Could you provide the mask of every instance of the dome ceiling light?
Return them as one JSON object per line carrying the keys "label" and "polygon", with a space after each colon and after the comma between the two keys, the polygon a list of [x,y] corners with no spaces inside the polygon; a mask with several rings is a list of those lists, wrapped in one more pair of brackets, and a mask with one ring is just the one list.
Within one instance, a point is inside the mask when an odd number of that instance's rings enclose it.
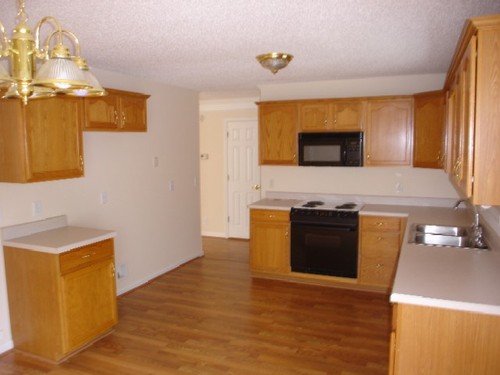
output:
{"label": "dome ceiling light", "polygon": [[[60,22],[52,16],[47,16],[40,20],[36,26],[34,38],[31,30],[27,24],[28,18],[26,13],[24,0],[17,0],[18,6],[18,11],[16,19],[17,24],[12,32],[11,40],[7,38],[3,24],[0,21],[0,59],[10,56],[10,75],[0,61],[0,88],[7,88],[6,93],[1,99],[20,98],[25,105],[31,99],[52,96],[59,94],[78,96],[102,96],[107,94],[95,77],[89,70],[87,63],[80,55],[80,46],[77,37],[71,32],[62,28]],[[44,24],[50,24],[55,30],[51,32],[41,46],[40,29]],[[69,48],[63,44],[63,36],[72,41],[74,49],[74,55],[72,55]],[[37,71],[37,61],[42,62]]]}
{"label": "dome ceiling light", "polygon": [[293,58],[293,55],[285,53],[275,52],[263,54],[256,56],[257,61],[266,69],[270,70],[274,75],[281,69],[285,68],[288,64]]}

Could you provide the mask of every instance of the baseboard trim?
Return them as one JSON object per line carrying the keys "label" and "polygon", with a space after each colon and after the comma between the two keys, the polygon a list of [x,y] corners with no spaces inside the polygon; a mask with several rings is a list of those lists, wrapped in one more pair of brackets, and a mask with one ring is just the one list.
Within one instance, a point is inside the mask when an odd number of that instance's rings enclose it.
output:
{"label": "baseboard trim", "polygon": [[216,232],[202,231],[202,236],[207,237],[213,237],[228,238],[226,233],[220,232]]}

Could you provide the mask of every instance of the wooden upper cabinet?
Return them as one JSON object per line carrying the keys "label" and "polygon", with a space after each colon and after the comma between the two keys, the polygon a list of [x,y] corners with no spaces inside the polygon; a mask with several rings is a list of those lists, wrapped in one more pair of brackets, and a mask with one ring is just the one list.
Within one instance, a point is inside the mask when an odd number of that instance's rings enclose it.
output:
{"label": "wooden upper cabinet", "polygon": [[365,166],[390,166],[394,165],[403,166],[412,166],[413,114],[413,97],[395,97],[397,98],[375,99],[368,100],[367,109],[367,117],[365,143]]}
{"label": "wooden upper cabinet", "polygon": [[259,103],[259,143],[260,165],[297,165],[297,139],[298,117],[298,105],[294,103],[288,103]]}
{"label": "wooden upper cabinet", "polygon": [[445,136],[445,91],[434,91],[432,92],[422,93],[414,95],[414,142],[413,167],[434,168],[438,169],[443,168]]}
{"label": "wooden upper cabinet", "polygon": [[448,152],[450,156],[450,179],[459,190],[462,197],[467,198],[472,197],[473,181],[473,159],[475,123],[474,119],[475,115],[474,103],[475,99],[476,65],[476,37],[472,37],[456,73],[455,79],[449,90],[449,101],[448,122],[447,126],[449,130],[449,147]]}
{"label": "wooden upper cabinet", "polygon": [[82,127],[84,120],[84,112],[83,99],[68,97],[56,97],[52,98],[31,100],[25,105],[19,100],[0,100],[0,181],[23,183],[79,177],[84,175],[83,162]]}
{"label": "wooden upper cabinet", "polygon": [[147,103],[148,95],[113,89],[106,89],[108,95],[103,97],[85,98],[86,122],[83,130],[88,131],[147,131]]}
{"label": "wooden upper cabinet", "polygon": [[330,100],[326,101],[316,101],[299,103],[300,116],[299,127],[301,132],[328,131],[361,131],[363,128],[364,112],[364,108],[366,101],[362,100]]}
{"label": "wooden upper cabinet", "polygon": [[447,156],[446,169],[453,184],[462,198],[468,198],[474,205],[500,205],[500,152],[498,148],[500,141],[500,129],[498,123],[500,116],[500,51],[498,47],[500,40],[500,15],[473,18],[468,20],[462,33],[462,37],[458,44],[445,84],[447,92],[446,110],[447,142]]}

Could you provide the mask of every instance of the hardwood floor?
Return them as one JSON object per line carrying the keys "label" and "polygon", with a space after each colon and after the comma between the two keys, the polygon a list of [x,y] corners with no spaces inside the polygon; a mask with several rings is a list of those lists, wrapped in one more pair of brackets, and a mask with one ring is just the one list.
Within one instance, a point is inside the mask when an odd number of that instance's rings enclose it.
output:
{"label": "hardwood floor", "polygon": [[368,375],[388,374],[388,346],[390,326],[390,308],[387,295],[251,278],[248,263],[248,241],[204,238],[205,257],[193,261],[152,281],[146,285],[118,298],[119,322],[114,332],[59,366],[51,365],[11,352],[0,357],[0,374],[9,375],[19,374],[82,375],[194,374],[281,375],[295,374]]}

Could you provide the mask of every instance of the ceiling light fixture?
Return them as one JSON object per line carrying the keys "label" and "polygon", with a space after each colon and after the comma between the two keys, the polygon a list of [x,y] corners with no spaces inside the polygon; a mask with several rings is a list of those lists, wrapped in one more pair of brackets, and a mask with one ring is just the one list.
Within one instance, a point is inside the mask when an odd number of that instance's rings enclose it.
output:
{"label": "ceiling light fixture", "polygon": [[288,64],[293,58],[293,55],[285,53],[272,52],[272,53],[263,54],[256,56],[257,61],[266,69],[270,70],[274,75],[281,69],[285,68]]}
{"label": "ceiling light fixture", "polygon": [[[102,96],[107,94],[95,77],[89,70],[87,63],[80,55],[80,46],[75,34],[62,28],[60,22],[52,16],[47,16],[40,20],[36,26],[34,37],[27,23],[28,19],[25,9],[24,0],[18,0],[18,11],[16,19],[17,24],[13,30],[11,40],[7,38],[3,24],[0,21],[0,31],[2,39],[0,41],[0,58],[10,57],[10,75],[0,61],[0,87],[8,88],[2,99],[9,98],[20,98],[26,105],[29,99],[52,96],[59,94],[79,96]],[[42,46],[40,42],[40,30],[42,25],[50,23],[55,30],[49,34]],[[71,55],[69,48],[63,44],[64,37],[72,42],[75,54]],[[37,60],[42,62],[37,71]]]}

